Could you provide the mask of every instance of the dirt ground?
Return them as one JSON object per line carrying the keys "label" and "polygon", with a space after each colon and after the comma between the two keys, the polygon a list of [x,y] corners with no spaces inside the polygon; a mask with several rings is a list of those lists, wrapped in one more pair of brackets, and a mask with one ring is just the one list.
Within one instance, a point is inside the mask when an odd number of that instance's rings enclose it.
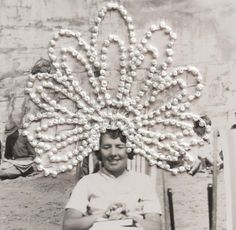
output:
{"label": "dirt ground", "polygon": [[[25,178],[18,178],[14,180],[8,180],[0,181],[0,230],[60,230],[64,211],[64,207],[68,199],[75,182],[75,176],[71,173],[61,175],[56,178],[49,178],[38,175]],[[169,174],[165,174],[166,187],[171,187],[173,191],[175,218],[176,230],[198,230],[209,229],[208,224],[207,188],[207,184],[212,181],[212,176],[208,173],[197,173],[194,177],[187,175],[172,176]],[[224,184],[224,177],[222,171],[218,178],[218,225],[217,229],[221,230],[226,229],[225,224],[226,218]],[[161,184],[158,189],[162,200],[163,197]]]}

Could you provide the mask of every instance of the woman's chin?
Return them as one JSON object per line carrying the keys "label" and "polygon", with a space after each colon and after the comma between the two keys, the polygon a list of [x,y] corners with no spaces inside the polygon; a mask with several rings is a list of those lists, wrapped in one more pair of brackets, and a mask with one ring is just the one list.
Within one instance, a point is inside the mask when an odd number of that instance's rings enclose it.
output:
{"label": "woman's chin", "polygon": [[121,175],[125,170],[125,168],[121,166],[121,165],[117,163],[118,164],[108,164],[110,165],[104,168],[112,174],[116,176],[117,175]]}
{"label": "woman's chin", "polygon": [[110,164],[109,167],[107,167],[108,170],[112,172],[116,172],[117,170],[117,172],[122,171],[122,170],[119,164]]}

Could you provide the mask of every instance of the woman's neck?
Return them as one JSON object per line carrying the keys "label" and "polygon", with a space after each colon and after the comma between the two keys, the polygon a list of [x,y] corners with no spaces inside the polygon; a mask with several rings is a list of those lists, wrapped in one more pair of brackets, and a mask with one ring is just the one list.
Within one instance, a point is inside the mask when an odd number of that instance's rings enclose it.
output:
{"label": "woman's neck", "polygon": [[122,175],[126,173],[127,172],[127,168],[123,169],[125,170],[118,171],[116,172],[107,170],[105,167],[101,168],[105,171],[105,173],[110,175],[116,178],[117,178]]}

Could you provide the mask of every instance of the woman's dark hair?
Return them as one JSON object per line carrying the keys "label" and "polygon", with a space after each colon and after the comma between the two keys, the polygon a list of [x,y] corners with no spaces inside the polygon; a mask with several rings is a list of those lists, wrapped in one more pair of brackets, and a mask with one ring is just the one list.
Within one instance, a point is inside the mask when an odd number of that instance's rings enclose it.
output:
{"label": "woman's dark hair", "polygon": [[125,137],[120,129],[113,130],[107,129],[105,133],[101,133],[101,134],[99,142],[99,143],[101,147],[101,142],[102,138],[104,135],[108,135],[110,138],[115,139],[120,138],[121,142],[125,143],[126,145],[127,140],[126,135]]}
{"label": "woman's dark hair", "polygon": [[[100,148],[101,146],[101,142],[104,135],[108,135],[110,138],[115,139],[120,138],[121,142],[125,143],[126,145],[127,139],[125,135],[124,136],[121,130],[119,129],[114,130],[108,129],[107,128],[106,132],[101,134],[99,142]],[[100,150],[96,151],[95,153],[99,161],[100,160],[101,162],[101,155]],[[126,153],[128,154],[128,158],[132,160],[134,155],[133,151],[129,152],[131,153]]]}

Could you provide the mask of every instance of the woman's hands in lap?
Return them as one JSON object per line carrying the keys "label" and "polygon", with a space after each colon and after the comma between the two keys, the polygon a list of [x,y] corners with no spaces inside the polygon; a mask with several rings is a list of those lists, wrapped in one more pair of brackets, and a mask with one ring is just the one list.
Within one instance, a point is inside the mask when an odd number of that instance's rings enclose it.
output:
{"label": "woman's hands in lap", "polygon": [[126,206],[126,204],[119,202],[115,202],[117,203],[111,203],[113,204],[109,205],[104,214],[104,217],[108,219],[109,220],[118,220],[127,219],[128,217],[128,215],[127,215],[129,211]]}

